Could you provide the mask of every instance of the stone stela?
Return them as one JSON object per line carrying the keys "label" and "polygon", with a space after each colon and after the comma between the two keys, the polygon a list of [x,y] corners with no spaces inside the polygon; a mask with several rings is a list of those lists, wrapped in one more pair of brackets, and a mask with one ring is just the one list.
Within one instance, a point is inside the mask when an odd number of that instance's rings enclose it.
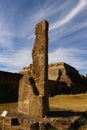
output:
{"label": "stone stela", "polygon": [[34,46],[32,52],[32,65],[30,65],[30,70],[29,68],[28,72],[24,73],[23,76],[20,81],[19,88],[19,92],[18,107],[18,111],[22,113],[22,114],[26,114],[30,117],[39,117],[37,118],[43,117],[47,115],[48,115],[49,111],[48,91],[48,27],[49,25],[47,21],[45,20],[42,21],[36,25],[35,30],[35,34],[36,36]]}

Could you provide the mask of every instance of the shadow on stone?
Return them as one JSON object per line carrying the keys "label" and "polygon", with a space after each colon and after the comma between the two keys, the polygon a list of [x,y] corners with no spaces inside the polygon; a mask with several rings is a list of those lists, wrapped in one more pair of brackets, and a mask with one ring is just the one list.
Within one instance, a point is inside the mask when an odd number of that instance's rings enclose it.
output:
{"label": "shadow on stone", "polygon": [[11,126],[16,126],[20,125],[18,119],[17,118],[13,118],[12,120],[11,118]]}
{"label": "shadow on stone", "polygon": [[35,123],[35,126],[36,130],[39,130],[39,123],[37,123],[39,122]]}
{"label": "shadow on stone", "polygon": [[39,95],[39,93],[36,87],[34,79],[30,77],[29,79],[33,89],[34,94],[37,96]]}
{"label": "shadow on stone", "polygon": [[45,130],[59,130],[53,126],[49,123],[48,122],[45,126]]}

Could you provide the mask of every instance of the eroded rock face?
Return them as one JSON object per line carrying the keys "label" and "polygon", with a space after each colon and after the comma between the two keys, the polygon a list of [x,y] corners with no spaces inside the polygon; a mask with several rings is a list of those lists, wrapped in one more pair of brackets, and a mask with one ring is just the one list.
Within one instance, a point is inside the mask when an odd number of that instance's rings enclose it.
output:
{"label": "eroded rock face", "polygon": [[28,69],[28,71],[21,72],[25,74],[24,75],[22,79],[20,80],[19,91],[19,98],[18,107],[18,111],[29,115],[29,117],[43,117],[48,114],[49,109],[48,96],[47,84],[48,82],[48,22],[45,20],[42,21],[36,25],[35,31],[36,37],[34,46],[32,52],[32,57],[33,61],[32,65]]}
{"label": "eroded rock face", "polygon": [[44,95],[42,96],[46,95],[46,92],[47,88],[46,90],[48,79],[48,22],[44,20],[43,21],[36,25],[35,31],[36,37],[34,46],[32,51],[33,67],[33,71],[32,69],[33,73],[33,76],[37,87],[39,92],[39,95]]}

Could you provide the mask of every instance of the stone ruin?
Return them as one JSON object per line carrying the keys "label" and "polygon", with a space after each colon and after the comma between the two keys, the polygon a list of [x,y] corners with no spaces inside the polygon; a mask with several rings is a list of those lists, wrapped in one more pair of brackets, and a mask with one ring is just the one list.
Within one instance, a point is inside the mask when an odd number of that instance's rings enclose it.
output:
{"label": "stone ruin", "polygon": [[[63,91],[67,92],[63,89],[68,88],[69,91],[73,87],[81,89],[80,88],[79,84],[83,87],[83,83],[87,86],[87,76],[85,77],[81,75],[79,75],[79,73],[74,67],[70,66],[65,63],[61,62],[63,63],[52,64],[48,66],[48,23],[45,19],[38,24],[36,25],[35,32],[36,37],[34,46],[32,52],[32,59],[33,61],[31,65],[27,67],[25,67],[23,71],[22,70],[20,74],[15,74],[4,72],[0,72],[0,89],[2,94],[2,83],[4,86],[5,91],[7,86],[8,88],[10,83],[10,85],[12,89],[12,91],[16,91],[17,94],[19,88],[18,108],[18,113],[9,113],[6,119],[5,120],[5,126],[6,130],[13,130],[11,129],[17,130],[21,129],[22,130],[41,130],[56,129],[56,128],[60,129],[63,127],[64,130],[69,128],[69,125],[76,119],[70,118],[64,118],[52,117],[52,118],[48,116],[48,118],[42,118],[49,114],[49,104],[48,97],[49,93],[50,93],[54,92],[54,95],[59,94],[55,92],[59,92],[60,92],[60,88],[62,93]],[[7,84],[4,84],[6,80]],[[17,88],[17,92],[16,90],[15,85]],[[87,87],[85,88],[87,91]],[[2,119],[1,121],[0,123],[2,123]],[[74,90],[77,91],[77,90],[78,89]]]}
{"label": "stone ruin", "polygon": [[84,76],[78,73],[80,72],[73,67],[63,62],[61,62],[59,63],[49,65],[48,73],[49,85],[48,84],[49,88],[49,92],[52,97],[52,95],[65,94],[74,94],[83,93],[87,92],[87,80],[86,76]]}
{"label": "stone ruin", "polygon": [[34,45],[32,52],[32,58],[33,62],[29,69],[23,76],[20,81],[19,88],[19,92],[18,107],[18,111],[24,114],[30,115],[28,116],[31,117],[43,117],[47,115],[48,115],[49,110],[48,95],[48,90],[47,86],[48,82],[48,26],[49,26],[47,21],[45,20],[42,21],[36,25],[35,29],[35,33],[36,37]]}
{"label": "stone ruin", "polygon": [[[54,96],[60,94],[76,94],[83,93],[87,92],[87,77],[78,73],[80,72],[75,68],[63,62],[59,62],[57,63],[56,63],[48,65],[48,86],[49,96]],[[24,67],[22,71],[21,70],[21,74],[22,74],[29,71],[30,67],[28,66],[29,67]]]}
{"label": "stone ruin", "polygon": [[[17,101],[18,99],[18,111],[31,116],[31,117],[34,116],[38,117],[38,116],[42,117],[48,114],[49,108],[48,95],[48,91],[50,96],[51,96],[59,94],[74,94],[87,92],[87,74],[86,76],[80,75],[78,71],[73,67],[63,62],[54,64],[52,64],[48,66],[48,22],[45,20],[43,20],[43,21],[36,25],[35,32],[36,37],[34,46],[32,52],[32,58],[33,62],[32,63],[30,66],[24,68],[21,72],[22,73],[12,73],[8,72],[0,71],[0,102],[6,102]],[[19,91],[19,100],[18,97],[18,89]],[[37,114],[36,112],[37,110]]]}

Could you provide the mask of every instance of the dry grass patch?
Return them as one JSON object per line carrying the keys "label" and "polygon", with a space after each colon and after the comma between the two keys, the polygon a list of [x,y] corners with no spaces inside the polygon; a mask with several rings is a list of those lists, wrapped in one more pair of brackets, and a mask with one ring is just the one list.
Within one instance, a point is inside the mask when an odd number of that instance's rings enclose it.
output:
{"label": "dry grass patch", "polygon": [[79,94],[75,95],[58,95],[54,97],[50,97],[49,102],[50,104],[50,108],[53,109],[65,110],[78,111],[87,111],[87,94]]}
{"label": "dry grass patch", "polygon": [[[80,112],[85,111],[87,111],[87,94],[78,94],[76,95],[59,95],[52,97],[49,98],[49,101],[50,109],[67,110],[74,111],[80,111],[78,112],[82,111]],[[4,110],[11,111],[9,112],[16,111],[17,110],[18,104],[16,103],[8,103],[4,104],[0,104],[0,113]]]}
{"label": "dry grass patch", "polygon": [[7,103],[5,104],[0,104],[0,114],[5,110],[7,110],[9,112],[17,111],[18,104],[16,103]]}

